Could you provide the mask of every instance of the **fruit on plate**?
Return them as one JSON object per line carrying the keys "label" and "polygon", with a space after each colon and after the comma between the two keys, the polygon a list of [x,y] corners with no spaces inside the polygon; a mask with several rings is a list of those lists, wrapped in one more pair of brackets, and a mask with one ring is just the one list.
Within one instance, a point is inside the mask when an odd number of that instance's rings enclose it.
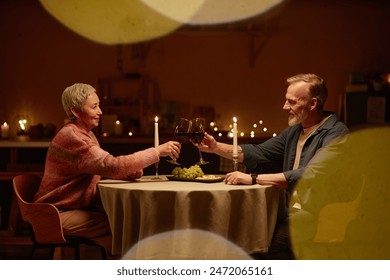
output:
{"label": "fruit on plate", "polygon": [[175,167],[172,172],[172,175],[181,179],[195,179],[195,178],[204,176],[204,172],[202,170],[199,165],[194,165],[188,168]]}

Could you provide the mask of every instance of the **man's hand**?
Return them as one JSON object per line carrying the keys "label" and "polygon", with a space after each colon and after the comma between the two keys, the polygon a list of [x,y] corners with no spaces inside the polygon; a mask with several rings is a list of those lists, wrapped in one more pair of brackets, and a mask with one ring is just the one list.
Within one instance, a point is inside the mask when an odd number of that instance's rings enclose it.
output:
{"label": "man's hand", "polygon": [[250,175],[239,171],[233,171],[235,172],[227,173],[224,180],[225,184],[238,185],[240,184],[245,185],[251,185],[252,183],[252,179]]}
{"label": "man's hand", "polygon": [[214,137],[206,132],[205,131],[204,137],[201,143],[200,144],[192,143],[197,147],[203,152],[213,153],[217,147],[217,142]]}

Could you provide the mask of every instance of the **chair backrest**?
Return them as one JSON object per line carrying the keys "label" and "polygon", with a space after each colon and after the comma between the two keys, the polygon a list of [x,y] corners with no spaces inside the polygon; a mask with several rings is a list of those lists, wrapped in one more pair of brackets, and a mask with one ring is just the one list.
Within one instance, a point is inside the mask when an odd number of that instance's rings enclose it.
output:
{"label": "chair backrest", "polygon": [[41,244],[52,243],[65,243],[66,241],[64,235],[58,210],[54,205],[46,203],[34,203],[34,196],[38,189],[41,181],[40,177],[33,175],[26,175],[19,175],[14,177],[13,184],[14,189],[20,210],[22,219],[30,223],[33,228],[36,242]]}

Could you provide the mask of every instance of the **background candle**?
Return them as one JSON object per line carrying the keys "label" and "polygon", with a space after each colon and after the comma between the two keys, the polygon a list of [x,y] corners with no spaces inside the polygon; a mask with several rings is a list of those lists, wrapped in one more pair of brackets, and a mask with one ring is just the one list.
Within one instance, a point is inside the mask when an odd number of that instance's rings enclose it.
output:
{"label": "background candle", "polygon": [[7,123],[8,122],[4,122],[2,126],[1,124],[1,137],[4,138],[8,138],[9,136],[9,127]]}
{"label": "background candle", "polygon": [[233,119],[234,124],[233,122],[233,157],[237,157],[238,155],[238,149],[237,144],[238,146],[237,133],[237,119],[235,116]]}
{"label": "background candle", "polygon": [[122,124],[118,119],[115,123],[114,132],[116,136],[121,136],[123,133],[123,126]]}
{"label": "background candle", "polygon": [[159,146],[159,137],[158,122],[158,118],[156,115],[155,120],[155,124],[154,139],[154,143],[155,147]]}

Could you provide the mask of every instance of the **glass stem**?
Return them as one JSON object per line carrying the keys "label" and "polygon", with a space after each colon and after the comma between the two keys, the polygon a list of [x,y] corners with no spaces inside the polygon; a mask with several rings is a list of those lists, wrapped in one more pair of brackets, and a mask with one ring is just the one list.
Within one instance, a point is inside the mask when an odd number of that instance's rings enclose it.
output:
{"label": "glass stem", "polygon": [[200,149],[198,149],[200,158],[200,161],[202,164],[203,160],[202,154]]}

